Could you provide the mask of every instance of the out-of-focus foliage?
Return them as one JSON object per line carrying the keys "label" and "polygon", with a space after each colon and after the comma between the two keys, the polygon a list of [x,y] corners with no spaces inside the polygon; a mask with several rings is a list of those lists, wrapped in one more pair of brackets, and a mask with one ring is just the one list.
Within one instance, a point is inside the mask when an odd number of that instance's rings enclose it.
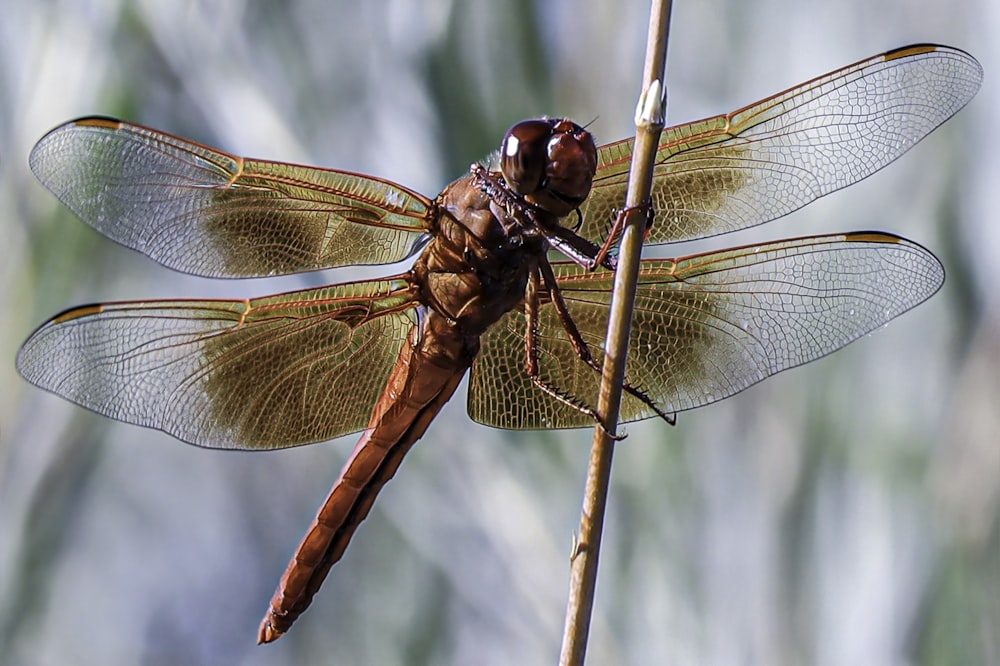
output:
{"label": "out-of-focus foliage", "polygon": [[[571,534],[576,524],[590,432],[512,433],[488,430],[467,421],[460,396],[445,410],[390,484],[306,616],[275,646],[255,647],[255,631],[277,578],[352,444],[348,439],[279,453],[237,454],[194,449],[155,432],[108,422],[25,385],[13,370],[16,347],[40,321],[63,308],[86,301],[174,296],[246,296],[381,273],[372,269],[245,283],[180,277],[99,237],[61,208],[31,177],[25,160],[33,142],[58,122],[93,113],[116,115],[252,156],[306,162],[377,174],[432,194],[493,148],[508,125],[528,115],[567,115],[589,123],[601,141],[627,136],[641,70],[647,6],[640,2],[285,2],[118,0],[0,0],[0,303],[5,313],[0,339],[0,662],[14,664],[553,663],[560,643]],[[1000,149],[997,131],[1000,11],[994,2],[711,0],[676,3],[669,60],[670,119],[675,123],[729,110],[849,62],[908,42],[937,41],[968,49],[985,64],[986,86],[970,107],[884,173],[761,229],[670,253],[816,232],[876,228],[905,235],[934,249],[945,263],[949,282],[931,302],[830,358],[771,380],[726,402],[682,416],[676,429],[650,422],[631,426],[617,456],[590,653],[592,664],[1000,664],[1000,335],[1000,227],[995,222]]]}

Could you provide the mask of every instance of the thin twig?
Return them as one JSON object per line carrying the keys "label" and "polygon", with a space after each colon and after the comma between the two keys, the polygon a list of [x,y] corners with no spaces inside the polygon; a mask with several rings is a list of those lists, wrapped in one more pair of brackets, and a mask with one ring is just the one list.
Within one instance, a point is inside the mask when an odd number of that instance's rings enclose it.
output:
{"label": "thin twig", "polygon": [[597,413],[602,416],[603,427],[595,428],[586,484],[580,528],[572,557],[569,595],[560,661],[561,666],[582,666],[585,657],[596,584],[600,545],[612,462],[614,442],[608,435],[617,429],[629,336],[646,218],[641,208],[649,199],[654,161],[665,110],[663,86],[671,4],[671,0],[652,0],[641,96],[636,115],[637,128],[626,198],[627,221],[623,233],[604,351],[605,355]]}

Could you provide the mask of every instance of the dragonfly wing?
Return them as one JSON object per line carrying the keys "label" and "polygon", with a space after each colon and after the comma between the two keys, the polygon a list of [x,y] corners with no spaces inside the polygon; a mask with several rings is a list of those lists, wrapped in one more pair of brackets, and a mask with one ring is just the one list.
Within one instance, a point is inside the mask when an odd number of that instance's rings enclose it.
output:
{"label": "dragonfly wing", "polygon": [[29,382],[118,421],[161,429],[184,441],[212,448],[275,449],[329,439],[364,428],[415,318],[409,284],[401,277],[330,286],[245,301],[212,300],[125,302],[79,307],[59,315],[40,327],[23,345],[17,357],[17,368]]}
{"label": "dragonfly wing", "polygon": [[[654,169],[652,199],[656,217],[646,241],[650,244],[677,242],[731,232],[767,222],[792,212],[820,197],[864,179],[895,160],[960,109],[978,92],[982,79],[982,67],[971,55],[957,49],[933,45],[916,45],[888,52],[846,67],[729,114],[669,128],[663,131]],[[581,209],[584,221],[580,234],[600,244],[609,232],[617,208],[623,207],[633,140],[629,139],[600,147],[598,168],[591,194]]]}
{"label": "dragonfly wing", "polygon": [[104,235],[171,268],[193,274],[212,277],[250,277],[286,274],[347,265],[391,263],[413,255],[429,225],[430,200],[389,181],[347,172],[242,158],[149,128],[105,118],[83,118],[57,127],[40,140],[29,157],[32,171],[68,208]]}
{"label": "dragonfly wing", "polygon": [[[688,410],[726,398],[778,372],[820,358],[873,331],[930,297],[943,284],[944,270],[934,255],[918,245],[893,235],[871,232],[800,238],[675,259],[642,261],[631,333],[626,381],[649,397],[665,414]],[[478,422],[497,427],[523,429],[593,426],[592,419],[552,398],[534,386],[524,371],[524,314],[514,310],[484,335],[481,353],[472,367],[468,412]],[[596,406],[600,375],[577,358],[550,303],[539,314],[538,353],[542,378],[567,393]],[[597,360],[601,360],[613,274],[589,271],[571,263],[553,265],[563,295],[577,325]],[[623,422],[647,418],[656,414],[646,403],[626,393],[620,414]]]}

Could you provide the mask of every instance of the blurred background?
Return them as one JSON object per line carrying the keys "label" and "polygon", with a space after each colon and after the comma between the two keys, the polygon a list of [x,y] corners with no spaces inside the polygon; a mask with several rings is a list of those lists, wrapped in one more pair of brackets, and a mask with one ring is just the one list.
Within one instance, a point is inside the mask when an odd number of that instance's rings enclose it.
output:
{"label": "blurred background", "polygon": [[[495,147],[508,125],[530,115],[566,115],[591,125],[601,143],[628,136],[639,88],[648,4],[581,0],[494,2],[155,0],[0,0],[0,305],[5,313],[0,331],[0,662],[7,664],[463,664],[555,663],[561,638],[572,533],[577,528],[590,431],[518,433],[489,430],[467,420],[462,389],[406,460],[305,616],[278,644],[256,647],[256,628],[287,561],[353,445],[353,438],[279,452],[252,454],[198,450],[154,431],[112,423],[25,384],[13,369],[17,347],[39,322],[74,303],[155,297],[244,297],[393,272],[392,267],[250,282],[204,280],[179,275],[100,237],[59,206],[27,169],[27,154],[41,134],[64,120],[95,113],[123,117],[245,155],[316,164],[380,175],[432,195]],[[680,416],[678,425],[634,423],[617,451],[589,656],[592,664],[1000,664],[1000,247],[996,194],[1000,176],[1000,133],[992,131],[1000,103],[1000,4],[987,0],[844,0],[840,2],[704,0],[675,6],[668,63],[670,125],[734,109],[830,70],[905,43],[932,41],[966,48],[985,65],[985,87],[968,108],[884,172],[763,228],[711,241],[711,248],[820,232],[878,229],[905,235],[934,250],[946,265],[949,281],[931,301],[831,357],[771,379],[732,399]]]}

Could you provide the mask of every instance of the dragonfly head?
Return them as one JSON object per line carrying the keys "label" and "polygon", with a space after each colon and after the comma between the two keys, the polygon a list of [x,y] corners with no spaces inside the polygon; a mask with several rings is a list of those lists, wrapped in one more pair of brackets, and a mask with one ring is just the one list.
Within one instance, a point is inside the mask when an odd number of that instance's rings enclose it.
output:
{"label": "dragonfly head", "polygon": [[582,127],[567,119],[538,119],[518,122],[508,130],[501,145],[500,156],[500,168],[505,181],[513,191],[523,196],[527,202],[558,217],[564,217],[580,206],[589,195],[597,163],[595,143],[590,133]]}

